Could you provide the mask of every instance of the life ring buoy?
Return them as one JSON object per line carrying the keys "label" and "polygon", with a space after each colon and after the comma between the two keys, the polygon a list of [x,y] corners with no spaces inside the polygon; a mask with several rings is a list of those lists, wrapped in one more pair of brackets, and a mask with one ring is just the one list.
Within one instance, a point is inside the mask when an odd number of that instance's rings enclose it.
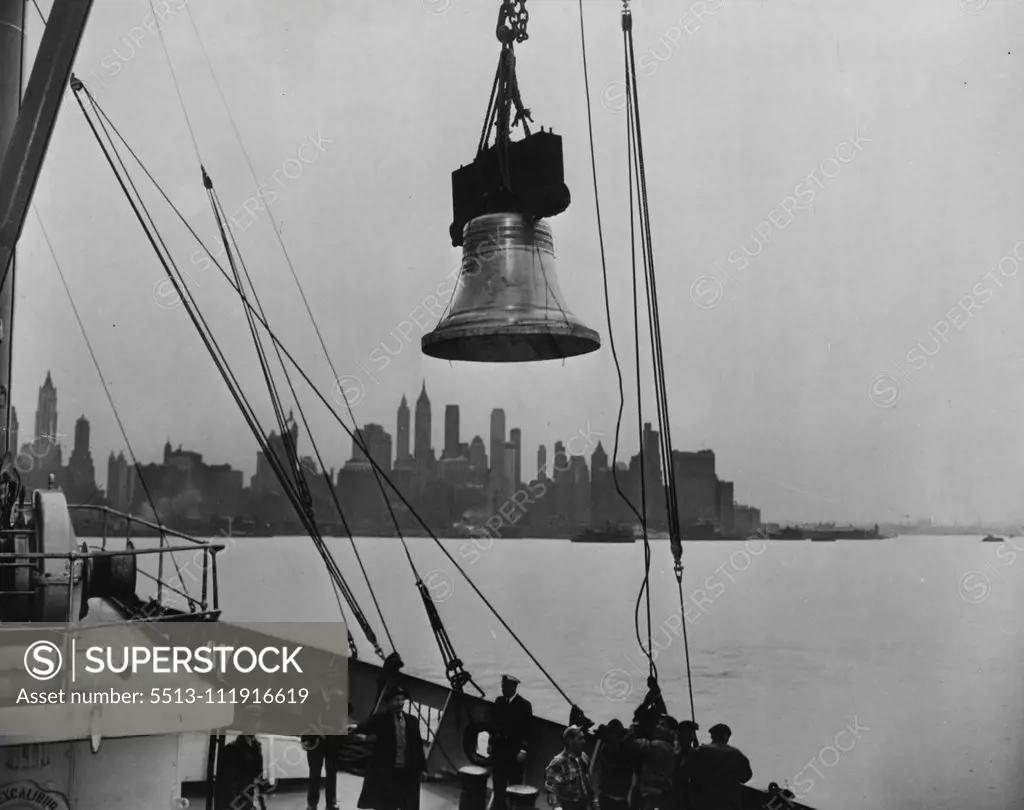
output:
{"label": "life ring buoy", "polygon": [[467,726],[463,735],[463,750],[468,761],[473,765],[481,767],[489,767],[491,763],[491,756],[479,754],[478,747],[479,734],[487,732],[490,736],[492,732],[492,725],[487,721],[473,720]]}

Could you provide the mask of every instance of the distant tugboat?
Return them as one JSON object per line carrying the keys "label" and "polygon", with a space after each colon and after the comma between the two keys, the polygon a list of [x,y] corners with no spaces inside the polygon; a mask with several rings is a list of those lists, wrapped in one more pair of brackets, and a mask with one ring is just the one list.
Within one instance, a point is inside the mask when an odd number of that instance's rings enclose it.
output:
{"label": "distant tugboat", "polygon": [[605,523],[604,528],[587,528],[572,537],[570,542],[591,543],[634,543],[636,538],[633,529],[628,526],[617,525],[609,521]]}
{"label": "distant tugboat", "polygon": [[1004,542],[1004,538],[990,534],[987,534],[982,540],[982,542]]}

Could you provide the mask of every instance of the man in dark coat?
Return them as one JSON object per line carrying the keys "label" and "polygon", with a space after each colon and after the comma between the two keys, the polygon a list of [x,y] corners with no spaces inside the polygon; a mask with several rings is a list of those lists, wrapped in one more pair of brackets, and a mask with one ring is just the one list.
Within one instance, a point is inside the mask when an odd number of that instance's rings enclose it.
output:
{"label": "man in dark coat", "polygon": [[591,770],[592,785],[596,793],[597,803],[601,810],[631,810],[628,800],[633,780],[638,754],[634,741],[626,739],[626,730],[620,720],[614,718],[606,725],[599,728],[595,735],[598,741],[594,754]]}
{"label": "man in dark coat", "polygon": [[729,727],[719,723],[708,730],[712,742],[699,748],[690,759],[688,766],[693,806],[698,810],[739,810],[743,807],[741,785],[753,778],[749,760],[742,752],[728,744],[731,734]]}
{"label": "man in dark coat", "polygon": [[420,778],[426,767],[424,747],[419,729],[419,719],[403,711],[409,696],[405,688],[399,687],[385,696],[384,709],[356,727],[352,735],[357,742],[371,740],[374,744],[368,768],[357,805],[361,810],[419,810],[420,798]]}
{"label": "man in dark coat", "polygon": [[490,742],[493,790],[493,810],[506,810],[506,789],[509,785],[522,784],[524,764],[530,742],[531,728],[533,717],[532,706],[530,702],[518,694],[519,679],[507,674],[502,676],[502,695],[495,700],[491,722]]}
{"label": "man in dark coat", "polygon": [[327,810],[337,810],[336,792],[340,741],[338,735],[303,735],[300,740],[305,751],[309,770],[307,797],[307,810],[316,810],[319,804],[322,773],[326,778],[324,789],[325,802]]}
{"label": "man in dark coat", "polygon": [[233,741],[222,748],[218,759],[215,789],[215,807],[219,810],[256,810],[265,807],[261,793],[263,786],[263,758],[261,745],[253,735],[238,735]]}

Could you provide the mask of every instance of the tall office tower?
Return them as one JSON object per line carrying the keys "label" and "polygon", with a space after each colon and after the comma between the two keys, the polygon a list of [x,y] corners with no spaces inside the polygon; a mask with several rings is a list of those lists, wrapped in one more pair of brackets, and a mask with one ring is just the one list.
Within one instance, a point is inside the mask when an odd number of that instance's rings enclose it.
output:
{"label": "tall office tower", "polygon": [[397,414],[396,453],[396,461],[404,461],[410,459],[410,410],[405,396],[403,395]]}
{"label": "tall office tower", "polygon": [[522,476],[521,451],[522,447],[521,430],[518,428],[514,428],[510,431],[509,442],[514,446],[514,477],[513,482],[516,488],[520,487],[523,483]]}
{"label": "tall office tower", "polygon": [[414,455],[417,461],[422,464],[432,460],[431,435],[431,404],[425,388],[425,380],[415,407],[415,428]]}
{"label": "tall office tower", "polygon": [[460,441],[459,437],[460,425],[459,405],[447,405],[445,412],[445,429],[443,458],[454,459],[460,457]]}
{"label": "tall office tower", "polygon": [[503,461],[503,452],[505,441],[505,413],[503,409],[497,408],[492,411],[490,421],[490,460],[491,470],[501,473]]}

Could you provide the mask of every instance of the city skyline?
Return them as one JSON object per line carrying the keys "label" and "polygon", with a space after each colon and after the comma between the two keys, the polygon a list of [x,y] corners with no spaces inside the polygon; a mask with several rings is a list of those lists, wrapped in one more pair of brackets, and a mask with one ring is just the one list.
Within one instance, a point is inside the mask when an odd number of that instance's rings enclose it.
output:
{"label": "city skyline", "polygon": [[[700,16],[661,3],[636,14],[652,229],[674,441],[680,448],[710,447],[768,514],[844,520],[897,519],[908,513],[944,520],[1013,519],[1024,466],[1024,420],[1015,418],[1024,380],[1013,372],[1024,326],[1016,317],[1024,201],[1013,185],[1022,161],[1012,139],[1024,117],[1012,91],[1023,77],[1006,18],[1013,4],[993,4],[985,14],[963,14],[962,3],[908,0],[897,10],[880,0],[810,14],[801,4],[727,2]],[[390,423],[395,403],[426,376],[438,403],[461,402],[466,430],[479,433],[494,403],[517,415],[526,445],[571,434],[587,421],[611,435],[620,404],[610,338],[619,339],[625,403],[620,458],[636,452],[638,422],[655,421],[651,397],[638,410],[630,336],[632,289],[618,6],[596,3],[587,9],[591,96],[612,332],[608,329],[579,50],[561,45],[579,34],[575,4],[542,3],[532,12],[530,39],[517,51],[519,85],[538,123],[562,136],[571,207],[552,221],[560,285],[569,308],[602,337],[602,350],[583,357],[516,368],[442,362],[422,357],[418,342],[444,304],[461,254],[450,246],[451,172],[473,158],[492,76],[463,66],[494,63],[494,8],[457,1],[445,15],[379,4],[302,16],[281,3],[254,0],[245,21],[209,0],[190,3],[257,176],[249,174],[188,21],[179,14],[162,29],[205,160],[214,178],[272,325],[329,400],[338,377],[349,378],[358,423]],[[98,449],[122,443],[39,225],[46,228],[129,436],[139,455],[156,459],[167,436],[251,472],[254,442],[183,310],[161,296],[161,271],[100,154],[81,148],[92,136],[73,104],[57,123],[21,241],[12,400],[24,414],[47,367],[63,382],[70,414],[89,413]],[[206,243],[216,245],[216,232],[160,40],[147,34],[113,75],[102,64],[144,16],[134,3],[110,0],[93,9],[75,68]],[[271,414],[239,301],[183,227],[161,229],[206,317],[215,312],[218,343],[266,421]],[[273,184],[273,213],[337,372],[324,362],[265,210],[245,211],[259,183]],[[347,439],[307,391],[298,391],[331,463],[342,463]],[[338,52],[344,74],[374,64],[372,80],[340,83],[317,68],[319,48]],[[391,113],[397,109],[452,124],[430,133]],[[38,44],[42,24],[33,14],[26,29],[30,53]],[[433,77],[430,94],[408,78],[426,67]],[[239,46],[252,38],[266,44],[259,54]],[[989,178],[984,194],[969,192],[979,176]],[[404,44],[380,59],[380,42]],[[997,111],[1000,125],[979,127]]]}
{"label": "city skyline", "polygon": [[[433,407],[423,379],[412,425],[416,440],[413,454],[381,425],[368,422],[354,433],[350,458],[336,471],[335,466],[320,471],[312,456],[302,453],[301,432],[292,410],[284,422],[290,437],[287,443],[299,451],[298,462],[312,480],[314,495],[324,509],[330,496],[323,486],[324,480],[349,507],[355,506],[357,524],[372,532],[381,530],[378,497],[368,485],[374,477],[369,458],[413,499],[432,510],[443,531],[472,515],[511,527],[524,515],[529,518],[523,525],[543,534],[585,527],[593,521],[632,522],[638,509],[613,496],[616,475],[635,506],[644,491],[640,462],[647,475],[646,511],[653,529],[664,529],[667,518],[658,434],[649,423],[644,426],[645,453],[616,464],[614,475],[600,436],[589,424],[565,441],[554,441],[551,471],[546,466],[547,444],[538,444],[536,470],[524,467],[522,430],[507,426],[505,410],[495,407],[490,414],[490,459],[480,434],[467,443],[460,440],[460,406],[445,405],[444,448],[439,457],[432,443]],[[106,487],[97,486],[90,445],[90,424],[83,414],[76,422],[74,447],[67,468],[62,465],[62,445],[56,438],[59,415],[58,390],[49,371],[38,391],[35,419],[36,435],[23,444],[16,460],[27,488],[45,488],[48,478],[66,490],[72,502],[102,501],[120,510],[162,510],[163,519],[209,521],[233,517],[261,521],[288,521],[291,509],[281,510],[283,491],[264,450],[256,453],[256,472],[246,487],[244,472],[226,464],[212,463],[201,454],[166,440],[161,462],[129,461],[122,451],[108,453]],[[717,477],[713,450],[690,452],[672,450],[671,464],[679,483],[678,500],[683,525],[713,522],[725,533],[753,531],[761,526],[760,510],[734,501],[734,483]],[[403,396],[395,412],[395,435],[408,437],[410,424],[407,396]],[[280,461],[288,456],[281,434],[271,432],[268,444]],[[547,480],[555,488],[552,497],[535,499]],[[19,444],[17,409],[12,412],[13,442]],[[541,504],[528,510],[525,503]]]}
{"label": "city skyline", "polygon": [[[76,419],[73,442],[61,442],[70,435],[59,431],[58,387],[53,381],[51,372],[47,372],[43,385],[39,387],[34,412],[35,433],[29,435],[21,431],[17,407],[12,412],[12,434],[21,452],[16,460],[22,471],[38,476],[60,471],[65,448],[70,449],[69,466],[64,468],[70,476],[63,484],[83,492],[109,490],[109,480],[104,484],[102,472],[97,472],[92,458],[91,423],[84,413]],[[508,450],[515,448],[513,472],[509,476],[521,485],[528,483],[520,471],[528,468],[533,476],[551,469],[567,446],[560,440],[537,443],[535,455],[522,442],[520,428],[506,429],[505,438],[498,446]],[[368,422],[359,428],[365,444],[372,450],[377,435],[374,431],[383,429],[382,439],[388,448],[387,463],[381,465],[388,473],[403,460],[401,441],[395,439],[404,431],[409,432],[409,411],[407,397],[403,395],[395,412],[394,433],[378,423]],[[983,525],[1024,525],[1024,519],[993,520],[984,516],[962,521],[940,521],[931,516],[905,513],[897,518],[877,520],[888,525],[935,525],[941,527]],[[476,433],[470,441],[459,441],[459,456],[474,465],[493,469],[492,450],[485,446],[482,434]],[[450,431],[454,428],[452,439],[461,438],[461,405],[445,404],[445,419],[438,429],[431,413],[428,419],[432,435],[439,429],[442,434],[442,447],[447,444]],[[588,439],[584,443],[586,452],[565,454],[570,460],[573,455],[583,459],[590,470],[596,465],[611,465],[612,458],[602,438]],[[251,471],[228,464],[215,464],[214,468],[239,475],[239,486],[251,479],[255,482],[262,475],[273,481],[271,468],[264,463],[262,451],[257,450]],[[124,469],[119,489],[131,491],[130,461],[123,448],[110,448],[106,456],[108,464],[116,460]],[[169,437],[162,446],[164,464],[171,456],[180,455],[201,458],[184,442],[178,441],[175,451]],[[366,459],[350,437],[352,450],[337,464],[328,463],[328,472],[337,473],[348,464]],[[644,431],[646,458],[659,456],[657,433],[648,422]],[[774,525],[812,523],[814,519],[798,515],[780,516],[766,514],[765,521]],[[674,454],[694,458],[714,452],[711,448],[684,451],[674,447]],[[504,408],[493,408],[488,421],[493,426],[505,424]],[[424,378],[421,382],[420,400],[426,402],[432,413],[433,407]],[[436,464],[451,456],[436,453],[437,447],[432,442],[426,446]],[[648,478],[661,482],[661,472],[648,463]],[[625,473],[630,467],[629,460],[620,454],[616,466]],[[151,458],[139,457],[139,463],[145,468],[160,464]],[[728,501],[732,502],[734,482],[725,482]],[[536,466],[523,466],[524,455],[536,459]],[[288,419],[298,437],[298,427],[291,414]],[[43,440],[39,450],[29,446]],[[417,457],[410,453],[403,458],[413,460]],[[273,432],[272,443],[281,443]],[[548,453],[550,447],[554,451],[549,462]],[[565,463],[563,469],[568,470],[572,464]],[[852,523],[867,523],[867,519]],[[721,498],[721,493],[710,497]],[[592,430],[596,436],[604,435]]]}

